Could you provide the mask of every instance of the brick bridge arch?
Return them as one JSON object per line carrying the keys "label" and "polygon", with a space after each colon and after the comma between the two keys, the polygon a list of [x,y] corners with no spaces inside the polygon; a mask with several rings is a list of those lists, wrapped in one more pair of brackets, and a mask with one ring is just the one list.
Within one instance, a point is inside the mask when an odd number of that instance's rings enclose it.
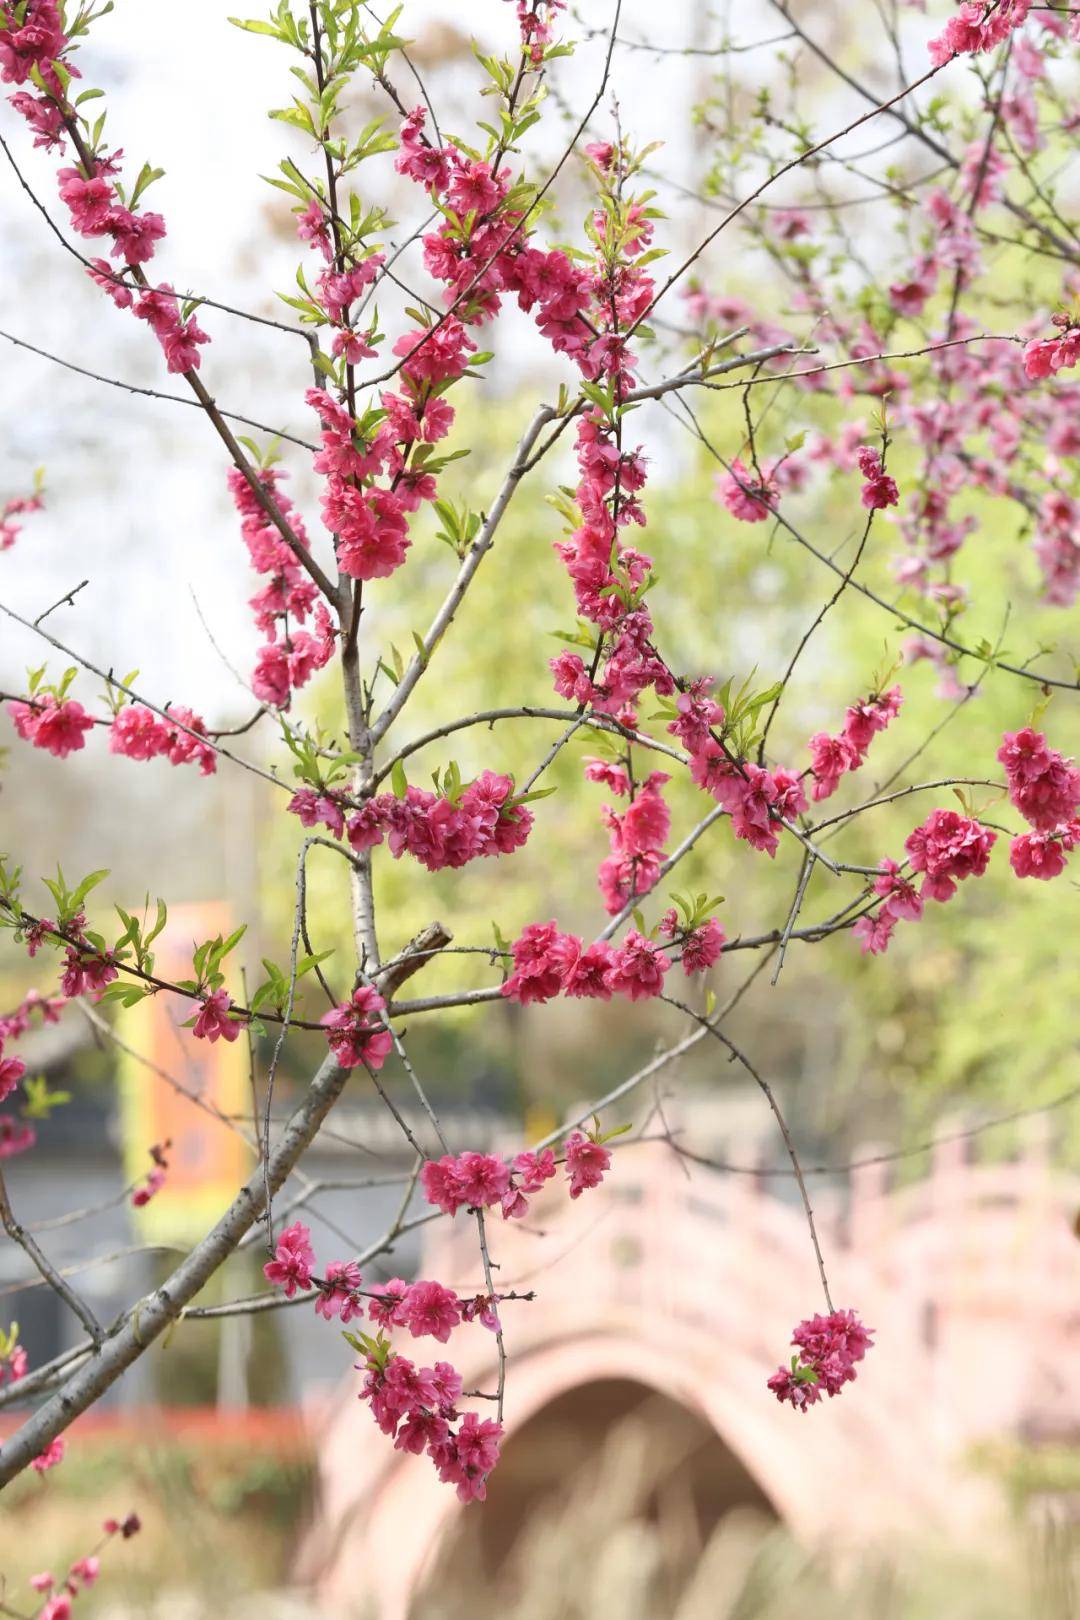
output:
{"label": "brick bridge arch", "polygon": [[[939,1151],[926,1180],[892,1192],[880,1166],[852,1174],[846,1196],[817,1194],[816,1209],[836,1303],[857,1305],[878,1338],[855,1386],[803,1416],[776,1405],[763,1382],[784,1355],[794,1319],[820,1307],[820,1285],[801,1212],[758,1180],[695,1169],[691,1177],[661,1143],[620,1153],[616,1176],[572,1205],[558,1187],[533,1200],[527,1223],[490,1223],[500,1288],[536,1289],[536,1301],[503,1307],[511,1364],[506,1407],[507,1441],[567,1392],[625,1379],[673,1400],[709,1425],[758,1493],[801,1539],[857,1541],[930,1529],[961,1535],[1005,1510],[996,1489],[969,1465],[972,1445],[985,1437],[1080,1433],[1080,1249],[1070,1225],[1080,1199],[1080,1180],[1050,1172],[1039,1147],[1017,1163],[972,1167],[955,1146]],[[425,1461],[396,1453],[373,1425],[351,1382],[336,1403],[320,1439],[321,1509],[301,1561],[333,1613],[364,1595],[383,1620],[403,1620],[440,1542],[462,1510]],[[433,1230],[421,1270],[466,1292],[481,1289],[474,1226],[460,1217]],[[455,1333],[453,1355],[469,1388],[494,1389],[496,1368],[491,1335],[474,1326]]]}

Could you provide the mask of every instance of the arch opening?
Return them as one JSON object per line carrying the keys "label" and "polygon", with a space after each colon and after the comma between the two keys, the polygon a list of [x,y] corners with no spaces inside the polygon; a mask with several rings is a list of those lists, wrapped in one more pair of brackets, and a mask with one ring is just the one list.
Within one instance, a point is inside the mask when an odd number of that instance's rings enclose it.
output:
{"label": "arch opening", "polygon": [[563,1587],[574,1580],[574,1567],[634,1559],[651,1597],[650,1614],[671,1613],[718,1525],[734,1512],[763,1526],[776,1522],[779,1514],[766,1492],[701,1412],[633,1378],[612,1376],[581,1383],[552,1398],[509,1435],[482,1512],[454,1514],[445,1529],[410,1611],[410,1620],[484,1620],[522,1601],[546,1569]]}

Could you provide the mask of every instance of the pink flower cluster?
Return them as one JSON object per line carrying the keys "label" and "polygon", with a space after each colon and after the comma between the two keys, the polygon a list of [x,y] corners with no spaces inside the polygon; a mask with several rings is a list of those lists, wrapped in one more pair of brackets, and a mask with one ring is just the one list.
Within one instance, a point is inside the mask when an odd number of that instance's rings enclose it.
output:
{"label": "pink flower cluster", "polygon": [[[495,1155],[472,1152],[426,1161],[421,1173],[421,1183],[428,1202],[452,1217],[461,1208],[475,1210],[499,1206],[504,1219],[521,1218],[528,1210],[527,1195],[535,1194],[557,1173],[554,1151],[549,1148],[539,1153],[522,1151],[509,1163]],[[577,1196],[574,1190],[577,1159],[572,1163],[568,1147],[567,1171],[571,1184],[571,1196]],[[611,1158],[605,1153],[605,1169]]]}
{"label": "pink flower cluster", "polygon": [[1080,322],[1068,321],[1060,337],[1053,339],[1034,339],[1026,344],[1023,354],[1024,371],[1030,380],[1042,380],[1055,374],[1060,370],[1075,367],[1080,360]]}
{"label": "pink flower cluster", "polygon": [[156,1143],[150,1147],[149,1153],[154,1165],[141,1184],[132,1192],[131,1201],[133,1207],[142,1208],[148,1205],[165,1184],[168,1167],[167,1153],[172,1144],[168,1140],[160,1144]]}
{"label": "pink flower cluster", "polygon": [[764,521],[773,513],[779,501],[780,490],[769,466],[762,467],[760,475],[746,467],[740,458],[734,458],[730,471],[718,476],[716,487],[717,495],[730,513],[741,521],[752,523]]}
{"label": "pink flower cluster", "polygon": [[7,1353],[0,1357],[0,1389],[6,1384],[12,1384],[24,1378],[29,1369],[29,1360],[24,1347],[16,1341],[8,1345]]}
{"label": "pink flower cluster", "polygon": [[[453,214],[424,239],[425,264],[433,276],[446,284],[459,321],[475,325],[495,315],[503,292],[512,292],[556,352],[566,354],[588,380],[609,379],[619,394],[632,379],[634,362],[622,333],[641,318],[650,305],[655,286],[637,260],[648,247],[653,229],[642,204],[628,204],[625,229],[616,253],[605,251],[610,216],[600,209],[594,217],[598,249],[594,266],[579,265],[562,251],[545,252],[529,245],[521,214],[506,207],[512,173],[464,156],[451,144],[435,149],[424,133],[425,112],[418,108],[404,124],[396,167],[418,183],[441,194]],[[598,681],[591,680],[579,655],[567,653],[553,662],[557,691],[613,713],[651,685],[670,692],[670,675],[649,648],[652,621],[640,598],[652,560],[618,540],[619,531],[630,523],[645,523],[638,496],[645,483],[645,466],[640,451],[621,451],[612,426],[596,410],[581,418],[576,449],[581,475],[576,495],[582,522],[558,548],[574,584],[580,612],[611,639],[607,663]],[[608,188],[616,186],[618,165],[612,147],[589,148],[596,172]],[[418,348],[407,351],[406,378],[416,366],[420,341],[430,348],[434,340],[418,334]]]}
{"label": "pink flower cluster", "polygon": [[0,1102],[4,1101],[11,1095],[25,1075],[26,1071],[25,1063],[18,1057],[4,1057],[4,1040],[0,1036]]}
{"label": "pink flower cluster", "polygon": [[[326,478],[321,504],[324,523],[335,537],[337,561],[343,572],[361,581],[388,577],[400,567],[411,543],[407,516],[436,495],[436,481],[432,473],[410,473],[406,464],[409,451],[418,444],[431,444],[448,432],[454,416],[453,408],[440,399],[433,399],[428,408],[427,387],[417,385],[414,395],[383,394],[384,420],[366,439],[349,409],[324,389],[310,389],[305,397],[320,417],[322,450],[314,457],[314,469]],[[447,368],[440,381],[452,380],[465,366],[452,363],[450,341],[460,332],[459,360],[466,340],[459,322],[447,322],[448,338],[427,344],[423,351],[432,362],[440,354]],[[385,473],[387,482],[380,486],[374,480]]]}
{"label": "pink flower cluster", "polygon": [[789,1402],[796,1410],[805,1411],[819,1401],[823,1390],[831,1397],[838,1395],[846,1384],[856,1379],[856,1367],[873,1343],[872,1335],[853,1310],[834,1310],[828,1316],[816,1315],[801,1322],[793,1332],[792,1341],[800,1353],[793,1355],[789,1369],[782,1366],[766,1382],[780,1403]]}
{"label": "pink flower cluster", "polygon": [[502,1425],[493,1419],[481,1419],[474,1411],[460,1412],[458,1406],[463,1382],[453,1365],[437,1361],[432,1368],[418,1368],[410,1359],[395,1352],[368,1356],[361,1398],[367,1400],[381,1432],[394,1437],[395,1449],[417,1455],[428,1454],[441,1482],[455,1485],[457,1497],[464,1503],[486,1499],[486,1481],[499,1460]]}
{"label": "pink flower cluster", "polygon": [[540,66],[544,60],[546,46],[552,42],[555,19],[558,13],[565,9],[566,0],[516,0],[516,8],[523,49],[534,67]]}
{"label": "pink flower cluster", "polygon": [[955,55],[988,51],[1005,41],[1013,31],[1024,23],[1031,7],[1032,0],[964,0],[956,14],[949,19],[943,32],[929,42],[928,49],[931,61],[936,66],[944,65]]}
{"label": "pink flower cluster", "polygon": [[[609,766],[602,777],[615,792],[628,794],[630,801],[624,813],[619,814],[607,806],[603,806],[602,817],[608,830],[611,853],[599,866],[598,881],[608,915],[616,915],[629,900],[648,893],[657,882],[665,854],[662,847],[670,831],[671,815],[660,789],[671,778],[663,772],[653,772],[640,784],[631,784],[628,773],[621,767],[613,771]],[[586,766],[586,774],[597,780],[597,765],[605,762],[593,762]],[[636,718],[631,711],[624,711],[623,722],[633,722]]]}
{"label": "pink flower cluster", "polygon": [[715,917],[711,917],[699,926],[689,929],[682,927],[676,908],[670,908],[659,922],[659,933],[681,946],[681,963],[685,974],[690,977],[706,971],[718,961],[727,942],[724,929]]}
{"label": "pink flower cluster", "polygon": [[956,893],[958,882],[985,874],[996,833],[956,811],[937,809],[904,842],[913,872],[924,874],[918,892],[892,860],[881,861],[881,876],[874,881],[873,889],[885,901],[876,914],[860,918],[852,930],[864,954],[884,954],[897,922],[902,919],[917,920],[922,916],[924,899],[946,902]]}
{"label": "pink flower cluster", "polygon": [[349,1000],[324,1015],[320,1021],[327,1031],[328,1046],[341,1067],[352,1068],[363,1064],[374,1072],[381,1069],[393,1046],[393,1039],[386,1021],[384,1000],[372,987],[362,984],[357,986]]}
{"label": "pink flower cluster", "polygon": [[514,970],[502,987],[502,994],[522,1004],[545,1002],[560,994],[576,998],[608,1000],[616,994],[634,1001],[660,996],[663,989],[663,980],[671,965],[662,948],[651,943],[638,930],[631,930],[619,947],[602,940],[586,946],[578,936],[561,933],[555,922],[527,925],[512,947]]}
{"label": "pink flower cluster", "polygon": [[861,446],[857,452],[858,467],[865,481],[861,490],[861,501],[864,507],[875,510],[899,504],[899,492],[895,480],[885,472],[881,456],[877,451],[867,446]]}
{"label": "pink flower cluster", "polygon": [[[100,1560],[97,1554],[90,1554],[72,1562],[64,1581],[59,1581],[51,1572],[45,1571],[29,1577],[29,1584],[35,1592],[46,1597],[46,1601],[37,1612],[36,1620],[70,1620],[73,1602],[96,1582],[100,1573]],[[122,1521],[109,1517],[103,1523],[102,1528],[106,1539],[119,1535],[124,1540],[131,1539],[141,1530],[141,1522],[136,1514],[130,1513]]]}
{"label": "pink flower cluster", "polygon": [[1065,868],[1067,856],[1080,840],[1080,822],[1076,818],[1080,803],[1080,768],[1048,745],[1044,734],[1027,727],[1015,733],[1006,733],[996,756],[1005,768],[1010,800],[1036,831],[1012,839],[1009,859],[1017,876],[1048,880],[1059,875]]}
{"label": "pink flower cluster", "polygon": [[651,687],[664,696],[675,690],[671,675],[652,647],[653,621],[642,596],[650,576],[652,558],[621,540],[620,530],[632,522],[644,527],[645,514],[638,498],[647,478],[641,450],[622,451],[611,429],[594,412],[581,420],[577,432],[577,457],[580,475],[575,495],[582,522],[556,548],[573,583],[578,613],[609,640],[609,654],[596,679],[587,671],[581,655],[567,650],[551,660],[555,689],[565,699],[616,715]]}
{"label": "pink flower cluster", "polygon": [[207,735],[206,723],[189,708],[174,704],[166,705],[167,720],[161,718],[141,704],[133,703],[118,709],[109,731],[109,748],[111,753],[139,762],[162,756],[175,766],[190,763],[196,764],[201,774],[207,776],[216,772],[218,755],[209,742],[199,740]]}
{"label": "pink flower cluster", "polygon": [[839,736],[833,737],[825,733],[818,733],[810,739],[811,763],[815,780],[812,791],[813,801],[819,802],[831,796],[836,790],[842,775],[857,770],[863,763],[874,735],[885,730],[898,713],[902,702],[902,691],[897,685],[887,691],[872,695],[847,708],[843,730]]}
{"label": "pink flower cluster", "polygon": [[84,749],[86,734],[96,723],[79,702],[71,699],[59,700],[49,692],[25,701],[15,700],[8,703],[8,712],[20,738],[60,758],[66,758],[72,753]]}
{"label": "pink flower cluster", "polygon": [[192,1033],[196,1038],[208,1040],[212,1045],[220,1038],[231,1044],[237,1039],[247,1019],[235,1012],[230,996],[225,989],[220,988],[205,995],[192,1027]]}
{"label": "pink flower cluster", "polygon": [[0,508],[0,553],[12,547],[21,531],[21,525],[14,521],[17,516],[28,515],[42,509],[43,499],[40,492],[30,496],[16,497],[9,500]]}
{"label": "pink flower cluster", "polygon": [[[252,688],[259,701],[277,709],[289,706],[293,690],[303,687],[332,657],[336,637],[325,603],[317,599],[317,589],[268,515],[250,481],[235,467],[228,472],[228,485],[241,520],[241,532],[255,571],[268,577],[268,583],[249,600],[259,631],[266,639],[257,656]],[[256,475],[264,496],[272,500],[301,545],[309,545],[303,519],[280,486],[285,474],[278,468],[260,468]],[[313,631],[299,629],[313,614]]]}
{"label": "pink flower cluster", "polygon": [[346,802],[332,791],[306,787],[294,794],[288,808],[308,827],[321,825],[359,851],[381,844],[385,838],[395,860],[408,853],[430,871],[459,868],[476,858],[505,855],[525,845],[533,825],[532,812],[514,796],[514,778],[487,770],[453,794],[437,794],[410,784],[401,798],[394,793],[380,794],[350,814]]}
{"label": "pink flower cluster", "polygon": [[[476,1320],[496,1331],[498,1324],[495,1299],[484,1294],[468,1301],[436,1281],[394,1278],[367,1291],[369,1317],[381,1330],[378,1340],[347,1338],[366,1354],[361,1398],[367,1400],[381,1431],[394,1438],[396,1449],[419,1455],[427,1451],[442,1481],[454,1484],[461,1501],[484,1500],[486,1479],[499,1458],[500,1425],[457,1410],[463,1381],[450,1362],[436,1362],[433,1368],[418,1368],[409,1358],[392,1351],[382,1332],[402,1327],[414,1337],[431,1337],[444,1344],[459,1325]],[[345,1323],[363,1314],[362,1276],[354,1262],[331,1262],[323,1279],[314,1276],[315,1257],[308,1228],[299,1222],[280,1232],[273,1259],[264,1266],[265,1277],[288,1298],[317,1289],[316,1312],[328,1321],[336,1317]]]}
{"label": "pink flower cluster", "polygon": [[[58,170],[59,195],[68,209],[72,227],[83,238],[111,237],[113,255],[122,262],[116,269],[104,259],[91,259],[88,273],[119,308],[132,309],[137,318],[146,320],[163,348],[169,372],[187,372],[199,369],[199,348],[209,340],[192,313],[183,316],[178,297],[170,286],[149,287],[141,284],[141,266],[153,258],[157,243],[167,235],[163,217],[154,211],[137,211],[123,203],[114,182],[123,153],[89,152],[84,146],[77,154],[77,164]],[[62,13],[53,0],[26,0],[20,26],[14,26],[10,8],[0,9],[0,80],[23,85],[36,69],[49,93],[37,95],[21,91],[9,99],[34,132],[35,144],[50,149],[62,146],[76,118],[56,67],[70,43],[63,30]],[[78,72],[70,62],[63,63],[66,72],[77,78]]]}
{"label": "pink flower cluster", "polygon": [[38,1474],[43,1474],[59,1464],[65,1455],[66,1445],[63,1438],[58,1437],[50,1441],[41,1454],[34,1458],[31,1465]]}
{"label": "pink flower cluster", "polygon": [[924,824],[911,833],[905,843],[913,871],[924,874],[921,892],[924,897],[941,902],[949,900],[955,893],[958,882],[985,874],[996,833],[954,810],[939,810],[932,811]]}

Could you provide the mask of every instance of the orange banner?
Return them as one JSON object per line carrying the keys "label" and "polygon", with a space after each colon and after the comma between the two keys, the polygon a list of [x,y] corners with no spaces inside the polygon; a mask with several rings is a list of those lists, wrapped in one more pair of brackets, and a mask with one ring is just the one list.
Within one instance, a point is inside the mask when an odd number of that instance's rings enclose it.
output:
{"label": "orange banner", "polygon": [[[121,1015],[116,1031],[131,1052],[121,1052],[120,1081],[125,1170],[130,1180],[141,1180],[153,1168],[150,1146],[172,1142],[166,1153],[169,1166],[164,1185],[136,1215],[148,1241],[191,1242],[201,1235],[225,1209],[253,1167],[254,1153],[246,1139],[251,1137],[251,1102],[247,1043],[243,1034],[235,1042],[198,1040],[183,1025],[197,1009],[196,1004],[163,992],[145,999]],[[170,981],[193,977],[191,959],[195,944],[229,932],[234,925],[224,904],[210,903],[178,907],[170,912],[166,932],[154,943],[155,975]]]}

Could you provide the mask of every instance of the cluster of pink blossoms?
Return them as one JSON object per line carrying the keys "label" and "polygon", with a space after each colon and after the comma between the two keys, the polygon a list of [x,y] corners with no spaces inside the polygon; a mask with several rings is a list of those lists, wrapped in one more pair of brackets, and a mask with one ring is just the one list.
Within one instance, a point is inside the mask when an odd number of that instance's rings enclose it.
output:
{"label": "cluster of pink blossoms", "polygon": [[[521,1151],[508,1163],[497,1155],[472,1152],[427,1161],[420,1175],[426,1201],[452,1217],[462,1208],[474,1211],[498,1206],[504,1219],[519,1219],[528,1212],[528,1196],[535,1194],[557,1173],[554,1151],[550,1147],[539,1152]],[[575,1131],[566,1139],[565,1164],[571,1200],[579,1197],[582,1191],[599,1185],[611,1162],[610,1152],[600,1140]]]}
{"label": "cluster of pink blossoms", "polygon": [[1068,854],[1080,841],[1080,821],[1076,820],[1080,803],[1080,768],[1047,745],[1045,735],[1028,727],[1014,733],[1006,733],[996,758],[1005,766],[1010,800],[1036,831],[1013,838],[1010,848],[1010,862],[1017,876],[1047,880],[1062,874]]}
{"label": "cluster of pink blossoms", "polygon": [[751,523],[765,521],[776,508],[781,491],[771,464],[765,464],[758,473],[747,468],[740,458],[735,458],[729,471],[717,476],[716,493],[729,512],[740,521]]}
{"label": "cluster of pink blossoms", "polygon": [[652,558],[621,540],[620,530],[632,522],[643,527],[646,519],[638,497],[646,481],[645,462],[640,450],[622,451],[609,427],[594,412],[580,421],[577,432],[577,454],[580,476],[575,494],[582,521],[556,548],[573,583],[578,614],[598,629],[598,652],[607,637],[610,651],[598,674],[586,669],[582,655],[566,650],[551,660],[555,689],[562,697],[604,713],[619,714],[651,687],[664,696],[674,691],[673,677],[652,648],[653,622],[642,595],[650,574]]}
{"label": "cluster of pink blossoms", "polygon": [[861,501],[863,506],[870,510],[879,510],[899,503],[899,492],[895,480],[885,472],[880,453],[868,446],[861,446],[856,453],[857,463],[865,481],[861,490]]}
{"label": "cluster of pink blossoms", "polygon": [[544,62],[545,49],[552,41],[556,15],[565,9],[566,0],[515,0],[518,20],[523,48],[535,68]]}
{"label": "cluster of pink blossoms", "polygon": [[[608,252],[609,216],[600,209],[594,216],[598,254],[594,266],[579,265],[559,249],[547,253],[529,245],[521,215],[504,206],[512,182],[509,168],[495,173],[486,162],[466,158],[450,144],[436,149],[424,134],[424,109],[417,109],[403,127],[397,169],[442,196],[454,214],[424,240],[425,264],[434,277],[446,283],[459,320],[473,325],[495,316],[503,293],[513,293],[555,351],[567,355],[588,380],[607,379],[619,397],[632,381],[634,362],[623,335],[649,308],[655,285],[636,260],[647,251],[653,230],[642,203],[627,205],[625,237]],[[638,597],[652,560],[619,540],[620,531],[630,523],[645,524],[638,496],[647,478],[641,451],[622,451],[613,427],[596,411],[584,415],[577,429],[577,453],[581,475],[576,494],[582,522],[558,549],[574,584],[579,610],[609,641],[607,663],[596,679],[587,673],[581,656],[568,653],[553,662],[557,691],[610,713],[635,700],[650,685],[670,692],[670,676],[650,648],[651,618]],[[621,159],[609,143],[597,143],[586,149],[595,172],[608,187],[617,184]],[[417,352],[406,348],[405,378],[451,323],[444,321],[429,338],[416,333]]]}
{"label": "cluster of pink blossoms", "polygon": [[902,702],[902,691],[897,685],[887,691],[871,695],[846,709],[844,726],[839,736],[833,737],[825,733],[816,734],[810,740],[811,762],[815,779],[812,794],[813,801],[819,802],[831,796],[837,789],[841,776],[856,770],[863,764],[874,735],[885,730],[898,713]]}
{"label": "cluster of pink blossoms", "polygon": [[85,747],[85,735],[97,724],[78,701],[69,699],[58,700],[51,692],[24,701],[16,700],[8,703],[8,712],[17,734],[21,739],[62,759]]}
{"label": "cluster of pink blossoms", "polygon": [[497,1330],[496,1300],[486,1294],[467,1300],[435,1281],[394,1279],[363,1292],[361,1274],[354,1262],[331,1262],[323,1279],[314,1275],[315,1257],[307,1227],[297,1222],[280,1234],[273,1259],[263,1267],[268,1280],[288,1297],[317,1289],[316,1311],[328,1321],[336,1317],[345,1323],[363,1315],[365,1296],[369,1318],[380,1329],[378,1338],[346,1336],[365,1356],[362,1398],[368,1401],[379,1428],[394,1439],[395,1449],[429,1456],[442,1481],[453,1484],[461,1501],[484,1500],[487,1478],[498,1460],[501,1425],[458,1409],[463,1380],[450,1362],[436,1362],[432,1368],[418,1368],[412,1360],[394,1351],[384,1333],[400,1327],[415,1337],[431,1337],[444,1344],[459,1325],[475,1320]]}
{"label": "cluster of pink blossoms", "polygon": [[[10,1337],[14,1342],[9,1342],[6,1351],[0,1358],[0,1389],[6,1384],[13,1384],[25,1377],[29,1369],[28,1354],[12,1332]],[[0,1341],[5,1336],[0,1332]]]}
{"label": "cluster of pink blossoms", "polygon": [[[170,286],[149,287],[140,283],[141,267],[154,256],[156,245],[167,233],[161,214],[129,208],[114,182],[123,153],[90,152],[83,146],[75,165],[59,170],[59,192],[76,233],[88,239],[108,237],[120,267],[114,268],[104,259],[92,259],[89,274],[119,308],[131,308],[137,318],[147,321],[163,349],[169,371],[184,373],[199,368],[199,348],[209,340],[192,313],[184,318],[178,297]],[[74,128],[76,117],[57,69],[70,43],[63,29],[62,14],[54,0],[25,0],[23,7],[0,6],[0,81],[22,85],[35,73],[47,92],[39,95],[21,90],[9,100],[35,133],[35,145],[50,149],[62,147]],[[78,69],[63,60],[64,72],[78,78]],[[133,271],[132,284],[125,278]]]}
{"label": "cluster of pink blossoms", "polygon": [[48,1571],[31,1576],[29,1582],[32,1589],[45,1596],[46,1600],[37,1616],[37,1620],[70,1620],[73,1601],[84,1591],[94,1584],[100,1572],[100,1560],[95,1554],[78,1560],[71,1565],[64,1581],[60,1582]]}
{"label": "cluster of pink blossoms", "polygon": [[638,930],[631,930],[618,947],[602,939],[586,946],[578,936],[561,933],[555,922],[527,925],[512,947],[514,971],[502,986],[502,994],[524,1005],[545,1002],[560,994],[576,998],[609,1000],[615,993],[636,1000],[659,996],[663,989],[663,979],[671,965],[662,948],[649,942]]}
{"label": "cluster of pink blossoms", "polygon": [[246,1020],[234,1010],[229,993],[220,987],[204,996],[192,1025],[192,1033],[196,1038],[207,1039],[212,1045],[220,1038],[231,1044],[237,1039]]}
{"label": "cluster of pink blossoms", "polygon": [[946,902],[956,893],[958,882],[984,875],[997,834],[976,820],[952,810],[936,809],[904,842],[912,870],[924,876],[918,891],[903,875],[900,867],[888,858],[881,862],[881,876],[874,880],[873,891],[885,901],[876,914],[860,918],[853,930],[865,955],[885,953],[898,920],[918,920],[923,914],[923,899]]}
{"label": "cluster of pink blossoms", "polygon": [[9,549],[15,544],[22,526],[14,521],[16,517],[28,515],[40,510],[44,504],[40,492],[30,496],[16,497],[8,500],[0,509],[0,553]]}
{"label": "cluster of pink blossoms", "polygon": [[1033,0],[964,0],[956,14],[949,19],[943,32],[929,42],[928,49],[931,60],[935,66],[943,65],[956,55],[989,51],[1005,41],[1013,31],[1025,22]]}
{"label": "cluster of pink blossoms", "polygon": [[1080,323],[1067,316],[1060,315],[1051,318],[1055,324],[1062,328],[1061,336],[1055,339],[1033,339],[1025,346],[1023,359],[1026,376],[1032,380],[1042,380],[1055,374],[1060,370],[1075,367],[1080,361]]}
{"label": "cluster of pink blossoms", "polygon": [[793,1332],[792,1343],[798,1349],[788,1368],[781,1366],[766,1382],[780,1403],[788,1402],[796,1409],[804,1412],[819,1401],[823,1390],[831,1397],[838,1395],[845,1385],[856,1378],[856,1363],[862,1360],[873,1343],[872,1336],[852,1310],[834,1310],[828,1316],[816,1315],[801,1322]]}
{"label": "cluster of pink blossoms", "polygon": [[31,1466],[40,1475],[59,1465],[63,1459],[66,1451],[66,1441],[61,1437],[55,1437],[39,1455],[32,1460]]}
{"label": "cluster of pink blossoms", "polygon": [[206,723],[189,708],[174,704],[167,705],[168,720],[162,719],[144,706],[136,703],[121,707],[110,726],[109,744],[110,752],[140,762],[157,757],[166,758],[174,767],[189,763],[197,765],[201,775],[215,774],[218,756],[209,742],[199,740],[207,735]]}
{"label": "cluster of pink blossoms", "polygon": [[147,1206],[165,1184],[169,1163],[167,1154],[172,1145],[170,1140],[160,1143],[155,1143],[148,1149],[152,1162],[152,1167],[140,1185],[132,1191],[131,1206],[138,1208]]}
{"label": "cluster of pink blossoms", "polygon": [[[665,855],[663,848],[671,827],[670,811],[659,789],[671,778],[664,772],[652,772],[642,784],[632,783],[626,768],[601,760],[586,762],[585,773],[588,780],[602,781],[617,794],[630,798],[626,810],[620,814],[605,804],[602,810],[602,818],[609,834],[611,853],[599,866],[598,881],[608,915],[616,915],[630,899],[647,893],[655,886]],[[624,711],[620,718],[627,724],[637,723],[633,711]]]}
{"label": "cluster of pink blossoms", "polygon": [[354,991],[350,999],[322,1016],[321,1023],[326,1028],[328,1044],[336,1060],[342,1067],[352,1068],[363,1064],[373,1071],[381,1070],[393,1046],[393,1039],[386,1020],[386,1009],[384,999],[370,986],[360,984]]}
{"label": "cluster of pink blossoms", "polygon": [[[228,472],[229,489],[242,520],[241,531],[255,572],[268,576],[268,582],[250,601],[258,629],[266,639],[258,653],[251,688],[259,701],[277,709],[289,706],[293,690],[301,688],[330,661],[336,636],[325,603],[317,599],[318,591],[269,517],[246,476],[235,467]],[[260,468],[256,475],[262,490],[272,498],[301,546],[309,544],[302,518],[280,486],[285,475],[279,468]],[[299,628],[313,615],[313,633]]]}
{"label": "cluster of pink blossoms", "polygon": [[[32,988],[14,1011],[0,1018],[0,1102],[7,1101],[25,1074],[25,1064],[17,1057],[5,1057],[4,1048],[7,1041],[18,1040],[31,1026],[32,1016],[39,1016],[42,1023],[56,1023],[67,1000],[66,996],[47,997]],[[0,1161],[26,1152],[36,1144],[36,1132],[30,1119],[18,1119],[10,1114],[0,1114]],[[0,1384],[4,1381],[0,1369]]]}
{"label": "cluster of pink blossoms", "polygon": [[380,794],[350,814],[347,803],[332,792],[306,787],[296,792],[288,807],[307,826],[324,825],[337,838],[345,837],[357,852],[382,844],[384,837],[395,860],[408,854],[430,871],[461,867],[476,858],[505,855],[525,845],[533,825],[533,815],[514,794],[514,778],[487,770],[452,795],[434,793],[409,784],[401,797],[394,793]]}
{"label": "cluster of pink blossoms", "polygon": [[[50,1572],[46,1571],[30,1576],[29,1581],[30,1588],[47,1599],[36,1615],[36,1620],[70,1620],[73,1602],[96,1582],[100,1573],[100,1558],[95,1552],[72,1562],[64,1580],[59,1580]],[[104,1536],[110,1539],[117,1536],[124,1540],[132,1539],[141,1529],[141,1521],[135,1513],[130,1513],[122,1520],[107,1517],[102,1526]]]}
{"label": "cluster of pink blossoms", "polygon": [[[109,752],[138,761],[165,756],[173,766],[194,762],[204,776],[216,771],[216,753],[209,743],[199,740],[207,735],[204,721],[188,708],[175,704],[168,706],[169,720],[161,719],[143,705],[136,703],[120,707],[109,727]],[[26,700],[11,700],[7,709],[19,738],[62,759],[85,748],[86,736],[99,723],[78,701],[43,692]]]}

